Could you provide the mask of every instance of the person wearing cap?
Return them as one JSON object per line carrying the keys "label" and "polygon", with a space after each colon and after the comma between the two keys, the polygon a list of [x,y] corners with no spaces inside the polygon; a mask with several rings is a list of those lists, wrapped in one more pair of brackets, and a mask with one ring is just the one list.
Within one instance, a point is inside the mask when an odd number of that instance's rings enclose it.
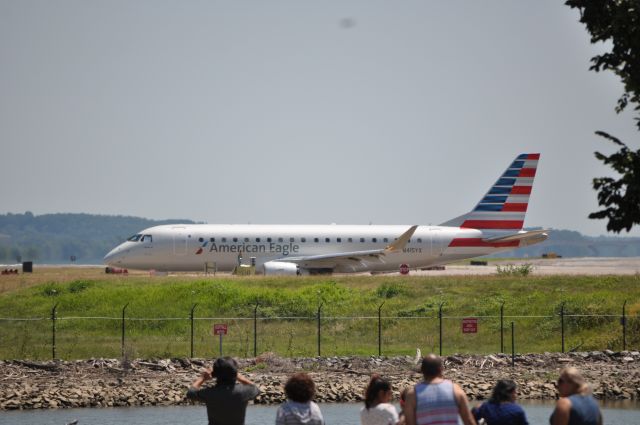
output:
{"label": "person wearing cap", "polygon": [[558,382],[558,390],[560,397],[550,418],[550,425],[602,425],[603,421],[601,412],[597,403],[591,394],[590,388],[581,374],[575,367],[569,367],[562,370]]}
{"label": "person wearing cap", "polygon": [[[238,366],[236,361],[229,357],[217,358],[212,369],[208,368],[202,371],[201,376],[194,381],[187,392],[187,399],[196,400],[206,404],[209,425],[245,425],[245,415],[248,402],[256,397],[260,392],[259,388],[246,377],[238,373]],[[202,388],[202,384],[216,377],[216,385]]]}
{"label": "person wearing cap", "polygon": [[460,386],[443,377],[443,366],[441,358],[431,354],[422,358],[421,369],[424,378],[423,382],[409,388],[407,393],[404,411],[407,425],[457,425],[459,417],[465,425],[476,425],[476,421],[471,414],[466,395]]}

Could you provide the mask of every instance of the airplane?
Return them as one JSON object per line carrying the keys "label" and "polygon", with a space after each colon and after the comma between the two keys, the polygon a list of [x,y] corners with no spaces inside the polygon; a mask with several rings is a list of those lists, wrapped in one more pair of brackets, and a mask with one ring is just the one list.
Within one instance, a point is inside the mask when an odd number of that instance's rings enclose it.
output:
{"label": "airplane", "polygon": [[112,250],[103,259],[108,266],[162,272],[196,272],[211,268],[223,272],[231,272],[240,267],[255,266],[255,272],[266,275],[298,275],[365,272],[375,273],[400,271],[404,274],[410,269],[425,268],[536,244],[548,239],[547,230],[522,230],[540,155],[539,153],[519,154],[471,211],[439,225],[236,225],[178,224],[156,226],[140,231]]}

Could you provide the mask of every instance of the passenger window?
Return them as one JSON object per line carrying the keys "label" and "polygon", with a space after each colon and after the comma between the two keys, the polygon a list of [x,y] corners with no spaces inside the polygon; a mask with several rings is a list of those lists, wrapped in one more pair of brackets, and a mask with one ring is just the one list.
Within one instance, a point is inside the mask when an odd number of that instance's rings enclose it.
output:
{"label": "passenger window", "polygon": [[291,237],[290,240],[291,243],[295,242],[295,238]]}
{"label": "passenger window", "polygon": [[233,239],[233,242],[237,242],[238,240],[237,236],[236,238],[235,236]]}
{"label": "passenger window", "polygon": [[365,242],[365,238],[360,238],[360,242],[363,243]]}
{"label": "passenger window", "polygon": [[210,242],[213,242],[211,243],[215,242],[215,238],[213,237],[211,237],[210,240]]}
{"label": "passenger window", "polygon": [[271,243],[272,242],[272,238],[268,237],[267,240],[267,242]]}
{"label": "passenger window", "polygon": [[260,238],[256,238],[255,240],[257,244],[258,243],[260,242]]}
{"label": "passenger window", "polygon": [[372,238],[372,242],[376,243],[377,242],[377,238]]}
{"label": "passenger window", "polygon": [[279,239],[278,237],[278,242],[281,243],[283,242],[283,238],[281,236]]}
{"label": "passenger window", "polygon": [[221,240],[223,243],[227,241],[227,238],[225,237],[224,236]]}
{"label": "passenger window", "polygon": [[383,241],[385,243],[389,242],[388,241],[388,238],[384,238]]}
{"label": "passenger window", "polygon": [[198,240],[201,244],[204,240],[201,236]]}
{"label": "passenger window", "polygon": [[353,241],[353,240],[350,236],[348,239],[349,244],[350,243],[354,242]]}
{"label": "passenger window", "polygon": [[314,238],[314,242],[318,243],[319,242],[319,238]]}
{"label": "passenger window", "polygon": [[325,242],[328,243],[330,242],[330,238],[325,238]]}
{"label": "passenger window", "polygon": [[339,243],[341,243],[341,238],[337,238],[336,241]]}
{"label": "passenger window", "polygon": [[422,243],[422,239],[420,238],[418,238],[417,241],[418,243]]}
{"label": "passenger window", "polygon": [[249,238],[247,237],[245,237],[244,240],[244,242],[249,242]]}
{"label": "passenger window", "polygon": [[301,238],[301,242],[304,243],[306,242],[306,238],[302,237],[304,238]]}

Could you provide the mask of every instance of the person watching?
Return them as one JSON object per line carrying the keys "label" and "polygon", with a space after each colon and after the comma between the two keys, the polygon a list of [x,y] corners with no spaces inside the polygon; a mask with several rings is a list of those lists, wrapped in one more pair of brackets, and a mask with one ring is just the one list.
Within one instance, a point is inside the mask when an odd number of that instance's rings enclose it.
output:
{"label": "person watching", "polygon": [[558,381],[558,390],[560,397],[550,418],[550,425],[602,425],[603,421],[601,412],[597,403],[591,394],[590,388],[581,374],[575,367],[570,367],[562,370]]}
{"label": "person watching", "polygon": [[471,410],[477,422],[483,419],[487,425],[529,425],[524,410],[515,402],[517,395],[517,387],[514,381],[510,380],[499,380],[494,387],[490,399],[479,407]]}
{"label": "person watching", "polygon": [[424,381],[408,389],[404,411],[407,425],[430,425],[434,424],[445,425],[457,425],[459,416],[465,425],[477,425],[469,409],[467,397],[460,386],[443,377],[443,367],[442,360],[437,356],[431,354],[422,358],[421,369]]}
{"label": "person watching", "polygon": [[288,379],[285,385],[285,393],[287,397],[287,401],[279,406],[276,415],[276,425],[324,425],[325,423],[319,407],[312,399],[315,394],[315,385],[311,377],[305,373],[296,373]]}
{"label": "person watching", "polygon": [[[209,425],[244,425],[246,410],[248,402],[256,397],[260,392],[259,388],[247,378],[238,373],[238,366],[236,361],[229,357],[223,357],[215,360],[212,368],[203,370],[200,376],[192,384],[187,393],[187,399],[196,400],[206,404],[208,420]],[[216,378],[216,385],[202,388],[203,383]]]}

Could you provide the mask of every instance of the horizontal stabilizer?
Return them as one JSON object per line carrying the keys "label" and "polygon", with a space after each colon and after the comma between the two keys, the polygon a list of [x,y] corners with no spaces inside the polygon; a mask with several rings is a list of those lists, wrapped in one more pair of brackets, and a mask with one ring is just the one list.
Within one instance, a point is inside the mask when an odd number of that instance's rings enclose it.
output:
{"label": "horizontal stabilizer", "polygon": [[517,233],[506,235],[487,238],[482,239],[483,242],[490,243],[495,243],[515,241],[522,241],[530,239],[534,239],[537,241],[547,240],[549,230],[533,230],[531,231],[522,231]]}

